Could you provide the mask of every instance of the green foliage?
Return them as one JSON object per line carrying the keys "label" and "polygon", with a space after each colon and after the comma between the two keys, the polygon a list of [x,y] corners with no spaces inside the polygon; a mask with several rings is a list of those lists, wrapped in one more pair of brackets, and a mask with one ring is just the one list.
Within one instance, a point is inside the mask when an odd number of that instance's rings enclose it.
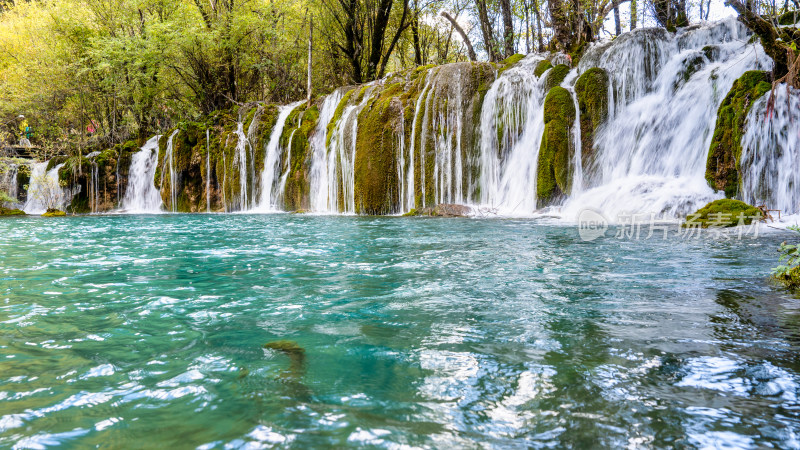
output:
{"label": "green foliage", "polygon": [[739,193],[740,179],[741,140],[744,132],[744,127],[748,113],[755,100],[770,91],[769,73],[758,71],[748,71],[735,81],[731,89],[723,101],[718,111],[717,120],[707,161],[706,174],[706,179],[711,187],[717,190],[723,190],[728,198],[735,197]]}
{"label": "green foliage", "polygon": [[704,228],[719,228],[732,227],[740,225],[750,225],[754,219],[758,220],[763,216],[760,210],[739,200],[729,199],[721,199],[712,202],[706,205],[693,214],[687,217],[687,220],[681,225],[685,227],[698,226]]}
{"label": "green foliage", "polygon": [[[779,261],[782,263],[771,271],[774,279],[788,287],[793,289],[800,288],[800,245],[796,244],[788,244],[784,241],[781,245],[778,251],[780,255]],[[796,232],[800,232],[800,228],[796,226],[789,227],[789,229]]]}

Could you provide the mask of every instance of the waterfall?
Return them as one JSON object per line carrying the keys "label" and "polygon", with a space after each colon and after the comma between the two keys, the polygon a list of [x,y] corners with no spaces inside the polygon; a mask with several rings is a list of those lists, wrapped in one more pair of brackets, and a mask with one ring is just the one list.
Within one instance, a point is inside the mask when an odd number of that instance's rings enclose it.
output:
{"label": "waterfall", "polygon": [[[18,165],[13,163],[7,163],[4,167],[4,170],[0,171],[0,190],[6,193],[11,198],[17,200],[19,195],[17,178],[18,172]],[[3,166],[0,166],[1,169]]]}
{"label": "waterfall", "polygon": [[[401,158],[399,170],[400,184],[400,213],[406,213],[415,208],[415,160],[416,140],[419,118],[423,113],[420,108],[423,103],[427,104],[427,100],[430,94],[431,86],[431,78],[433,71],[428,71],[424,87],[416,101],[412,120],[411,139],[409,150],[407,154],[408,163],[407,168],[403,166],[406,162],[406,158],[401,150]],[[406,147],[404,142],[403,149]],[[403,128],[405,124],[403,121]]]}
{"label": "waterfall", "polygon": [[[631,214],[654,215],[665,218],[679,217],[692,212],[706,203],[723,196],[710,188],[704,178],[707,155],[715,126],[718,107],[736,79],[747,70],[768,69],[769,60],[758,45],[749,45],[746,30],[732,18],[718,23],[684,30],[674,35],[648,30],[637,30],[608,44],[596,46],[604,51],[599,55],[590,50],[590,62],[581,61],[581,67],[589,67],[594,64],[607,68],[612,78],[616,103],[613,117],[595,133],[595,164],[589,168],[589,189],[568,199],[562,210],[565,219],[572,220],[584,209],[593,208],[602,211],[611,222]],[[715,47],[713,52],[706,51],[711,44]],[[632,67],[623,67],[627,60]]]}
{"label": "waterfall", "polygon": [[238,165],[239,179],[239,210],[247,210],[249,206],[248,197],[248,170],[247,160],[248,150],[251,146],[250,141],[244,131],[242,122],[238,122],[236,133],[238,139],[235,151],[233,164]]}
{"label": "waterfall", "polygon": [[170,194],[170,208],[172,212],[177,212],[177,174],[174,168],[173,140],[179,131],[177,129],[168,137],[167,145],[162,166],[160,182],[161,189],[164,190],[164,179],[165,169],[169,168]]}
{"label": "waterfall", "polygon": [[289,164],[288,160],[290,156],[285,154],[287,149],[282,147],[280,141],[287,118],[294,109],[305,102],[301,101],[279,107],[278,117],[271,133],[270,138],[265,148],[265,159],[264,168],[261,175],[261,197],[255,211],[262,212],[266,212],[283,210],[283,206],[282,201],[285,184],[281,182],[281,161],[286,159],[286,165]]}
{"label": "waterfall", "polygon": [[788,88],[784,85],[775,89],[774,109],[770,115],[767,106],[770,94],[766,94],[757,100],[752,107],[747,119],[746,131],[742,139],[741,172],[741,196],[745,202],[755,205],[764,205],[769,209],[779,209],[784,214],[800,214],[800,90]]}
{"label": "waterfall", "polygon": [[48,162],[42,162],[33,164],[28,191],[27,201],[22,209],[28,214],[41,214],[47,211],[48,207],[63,210],[68,200],[68,195],[62,187],[60,181],[58,172],[62,168],[64,164],[59,164],[49,171],[47,171]]}
{"label": "waterfall", "polygon": [[211,212],[211,203],[210,184],[211,180],[210,157],[210,130],[206,129],[207,148],[206,161],[206,200],[207,212]]}
{"label": "waterfall", "polygon": [[128,185],[125,196],[122,202],[122,211],[130,213],[158,213],[162,211],[162,200],[159,190],[154,186],[155,174],[158,162],[160,136],[154,136],[136,153],[132,157],[128,178]]}
{"label": "waterfall", "polygon": [[533,54],[526,57],[513,67],[505,71],[492,85],[487,93],[481,110],[480,171],[479,181],[480,196],[477,200],[480,207],[494,209],[505,214],[521,214],[530,213],[536,209],[536,185],[539,149],[544,130],[543,105],[546,93],[544,87],[549,70],[538,79],[533,73],[535,66],[542,60],[542,56]]}
{"label": "waterfall", "polygon": [[309,143],[312,153],[312,157],[309,176],[310,180],[310,207],[313,212],[323,212],[332,210],[329,200],[329,189],[327,147],[328,127],[343,96],[342,90],[338,89],[324,99],[320,112],[319,121]]}
{"label": "waterfall", "polygon": [[363,96],[358,103],[351,103],[345,107],[341,116],[335,125],[331,134],[328,155],[328,180],[329,212],[340,212],[348,214],[355,214],[355,198],[354,194],[355,188],[355,158],[358,121],[358,115],[367,103],[379,85],[374,82],[364,86],[362,92]]}

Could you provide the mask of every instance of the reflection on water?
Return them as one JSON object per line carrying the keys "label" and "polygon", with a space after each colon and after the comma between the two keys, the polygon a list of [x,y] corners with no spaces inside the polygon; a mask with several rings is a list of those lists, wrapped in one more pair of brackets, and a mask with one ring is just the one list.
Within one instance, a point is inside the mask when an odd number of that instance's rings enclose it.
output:
{"label": "reflection on water", "polygon": [[757,241],[621,241],[611,238],[582,243],[575,229],[513,220],[463,220],[290,216],[182,216],[88,217],[49,221],[32,218],[0,221],[0,424],[0,447],[127,445],[217,448],[252,446],[420,446],[579,447],[662,446],[799,447],[798,416],[800,302],[764,282],[783,235],[769,235]]}

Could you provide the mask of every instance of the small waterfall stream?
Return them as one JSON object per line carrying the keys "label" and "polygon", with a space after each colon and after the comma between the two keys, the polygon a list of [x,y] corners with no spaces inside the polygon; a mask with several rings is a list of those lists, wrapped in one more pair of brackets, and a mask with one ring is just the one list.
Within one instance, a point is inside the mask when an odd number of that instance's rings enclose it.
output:
{"label": "small waterfall stream", "polygon": [[335,199],[331,201],[329,186],[328,154],[327,149],[328,127],[343,96],[342,89],[338,89],[324,99],[320,112],[319,121],[310,142],[312,157],[310,172],[310,203],[311,211],[318,212],[325,212],[332,211],[335,205]]}
{"label": "small waterfall stream", "polygon": [[355,163],[356,141],[358,129],[358,116],[380,84],[375,82],[365,85],[362,92],[363,96],[360,101],[353,100],[345,107],[339,120],[334,125],[329,144],[327,166],[328,194],[329,198],[328,205],[328,212],[335,213],[339,212],[347,214],[355,214]]}
{"label": "small waterfall stream", "polygon": [[[177,189],[178,179],[174,164],[173,143],[174,137],[178,134],[179,130],[176,129],[168,138],[161,173],[160,184],[162,191],[164,188],[164,181],[165,173],[167,173],[170,186],[170,203],[169,207],[172,212],[177,212]],[[164,169],[170,169],[167,171]]]}
{"label": "small waterfall stream", "polygon": [[774,109],[771,115],[767,112],[769,93],[758,99],[748,115],[746,131],[742,139],[742,177],[741,194],[744,201],[754,205],[764,205],[769,209],[779,209],[785,214],[800,214],[800,90],[788,90],[784,85],[775,89]]}
{"label": "small waterfall stream", "polygon": [[291,148],[291,141],[285,149],[280,142],[286,121],[293,110],[301,105],[304,101],[300,101],[288,105],[280,106],[276,123],[271,132],[270,138],[265,148],[265,159],[264,168],[261,175],[261,197],[254,211],[263,212],[278,211],[282,210],[283,189],[285,188],[285,179],[282,175],[281,162],[284,161],[287,171],[290,157],[287,150]]}
{"label": "small waterfall stream", "polygon": [[58,172],[62,168],[64,164],[59,164],[47,172],[48,162],[42,162],[33,164],[30,181],[28,189],[28,197],[23,209],[26,214],[43,214],[49,208],[53,208],[63,210],[69,198],[68,192],[65,192],[61,185]]}
{"label": "small waterfall stream", "polygon": [[162,136],[154,136],[136,153],[132,157],[128,178],[128,187],[122,203],[122,211],[130,213],[161,213],[163,204],[160,193],[154,183],[159,154],[159,141]]}
{"label": "small waterfall stream", "polygon": [[549,70],[538,79],[534,74],[534,68],[543,58],[538,55],[530,55],[499,77],[487,92],[481,112],[481,121],[479,197],[475,199],[479,207],[495,209],[504,214],[518,214],[536,210],[536,184],[539,148],[544,130],[543,105],[546,93],[544,87]]}

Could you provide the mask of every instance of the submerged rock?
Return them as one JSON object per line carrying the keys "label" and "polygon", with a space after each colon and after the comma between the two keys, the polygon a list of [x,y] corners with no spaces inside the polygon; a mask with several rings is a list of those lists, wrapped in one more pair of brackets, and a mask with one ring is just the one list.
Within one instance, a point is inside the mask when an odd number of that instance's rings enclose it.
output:
{"label": "submerged rock", "polygon": [[464,205],[452,204],[440,204],[433,207],[427,207],[420,210],[418,212],[415,210],[416,215],[438,217],[467,217],[471,216],[473,212],[472,208]]}
{"label": "submerged rock", "polygon": [[742,150],[741,142],[748,113],[755,100],[771,90],[771,86],[769,73],[760,71],[748,71],[736,80],[719,108],[714,133],[708,155],[706,170],[706,179],[710,186],[716,190],[721,190],[725,192],[726,197],[731,198],[738,195],[741,181],[740,167]]}
{"label": "submerged rock", "polygon": [[683,227],[696,226],[698,225],[703,228],[714,227],[720,228],[727,227],[733,227],[739,225],[750,225],[753,220],[759,220],[765,215],[757,208],[741,201],[732,199],[719,199],[708,204],[693,214],[689,215],[686,221],[682,225]]}

